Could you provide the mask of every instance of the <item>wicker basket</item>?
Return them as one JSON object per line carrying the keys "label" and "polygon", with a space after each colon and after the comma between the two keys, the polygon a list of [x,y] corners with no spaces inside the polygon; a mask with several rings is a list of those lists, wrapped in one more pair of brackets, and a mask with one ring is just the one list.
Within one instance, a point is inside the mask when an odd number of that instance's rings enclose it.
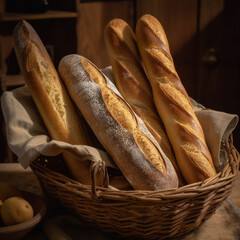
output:
{"label": "wicker basket", "polygon": [[139,191],[135,190],[127,191],[115,191],[105,188],[95,187],[81,184],[68,177],[63,173],[51,170],[45,161],[37,159],[32,163],[31,167],[38,178],[44,191],[49,198],[54,199],[67,209],[89,224],[99,228],[106,232],[125,238],[134,239],[167,239],[178,238],[195,229],[204,221],[210,217],[221,203],[229,196],[233,182],[239,168],[239,154],[233,145],[231,138],[228,150],[229,161],[224,170],[213,177],[201,182],[187,185],[177,189],[171,189],[155,191]]}

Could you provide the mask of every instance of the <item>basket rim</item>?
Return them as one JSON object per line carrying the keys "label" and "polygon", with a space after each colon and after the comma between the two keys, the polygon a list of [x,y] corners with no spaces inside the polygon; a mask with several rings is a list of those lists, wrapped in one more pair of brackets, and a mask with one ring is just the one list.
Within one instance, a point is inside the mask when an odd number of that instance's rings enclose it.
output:
{"label": "basket rim", "polygon": [[159,201],[159,199],[183,199],[187,197],[191,198],[202,193],[207,191],[211,191],[225,185],[227,181],[231,182],[236,175],[238,171],[239,167],[239,154],[234,146],[231,137],[228,144],[223,144],[227,151],[229,158],[229,160],[224,169],[216,175],[207,179],[203,181],[185,185],[181,187],[177,188],[154,190],[155,191],[147,190],[114,190],[110,188],[98,187],[99,186],[94,187],[91,185],[86,185],[79,182],[60,173],[47,168],[40,165],[36,160],[32,162],[31,167],[36,175],[39,177],[47,178],[55,184],[64,188],[68,188],[68,191],[71,191],[78,195],[84,195],[84,197],[88,199],[109,200],[120,200],[127,201],[131,200],[136,201],[136,200],[147,201]]}

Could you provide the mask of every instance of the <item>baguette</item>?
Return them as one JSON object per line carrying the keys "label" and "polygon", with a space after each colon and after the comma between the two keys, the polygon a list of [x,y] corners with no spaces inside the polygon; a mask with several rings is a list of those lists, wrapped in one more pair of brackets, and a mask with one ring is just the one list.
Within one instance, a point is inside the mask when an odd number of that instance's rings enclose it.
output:
{"label": "baguette", "polygon": [[184,185],[185,181],[176,161],[173,151],[165,131],[164,127],[154,104],[151,88],[145,73],[141,65],[141,61],[136,42],[135,34],[130,26],[122,19],[112,19],[106,26],[104,30],[104,37],[113,72],[116,86],[121,94],[135,112],[144,122],[148,129],[157,141],[162,149],[173,165],[177,173],[179,180],[179,184],[180,186]]}
{"label": "baguette", "polygon": [[155,140],[149,132],[142,121],[135,114],[129,105],[125,101],[112,83],[97,67],[84,57],[76,54],[72,54],[64,57],[60,62],[58,69],[71,97],[103,146],[113,159],[120,170],[134,189],[147,190],[154,190],[166,188],[175,188],[179,185],[176,173],[171,163],[159,147]]}
{"label": "baguette", "polygon": [[[77,145],[77,144],[90,145],[90,140],[71,100],[63,84],[60,79],[44,45],[36,32],[30,24],[25,21],[21,21],[16,26],[13,33],[14,47],[19,65],[24,78],[25,82],[29,89],[36,105],[52,139],[66,142],[70,144]],[[87,161],[81,161],[75,156],[68,152],[64,152],[63,156],[70,171],[75,179],[82,183],[89,184],[91,183],[91,176],[89,171],[90,167],[90,163]]]}
{"label": "baguette", "polygon": [[177,161],[185,179],[189,183],[198,182],[215,175],[216,171],[214,167],[210,153],[206,144],[204,134],[201,126],[195,114],[189,97],[175,69],[174,63],[170,52],[167,38],[163,28],[159,21],[154,17],[148,14],[144,15],[138,20],[136,28],[136,37],[138,46],[146,73],[152,87],[154,101],[157,109],[166,129],[167,134],[174,150]]}

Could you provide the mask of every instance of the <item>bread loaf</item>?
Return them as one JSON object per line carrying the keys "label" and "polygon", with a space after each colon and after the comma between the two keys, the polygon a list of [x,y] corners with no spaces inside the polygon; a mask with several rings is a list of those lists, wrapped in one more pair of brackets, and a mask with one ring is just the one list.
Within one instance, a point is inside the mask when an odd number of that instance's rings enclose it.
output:
{"label": "bread loaf", "polygon": [[179,186],[183,185],[185,181],[176,161],[172,148],[170,144],[161,120],[154,104],[151,87],[141,64],[140,56],[137,47],[135,35],[131,27],[122,19],[112,19],[106,26],[104,30],[104,37],[113,72],[115,83],[119,91],[124,98],[130,105],[135,112],[144,122],[146,126],[153,136],[155,138],[166,155],[172,163],[177,173],[179,180]]}
{"label": "bread loaf", "polygon": [[176,188],[178,185],[177,175],[171,163],[159,147],[155,140],[149,132],[144,124],[132,110],[130,106],[125,101],[112,83],[97,67],[84,57],[74,54],[64,57],[60,62],[58,70],[69,92],[71,97],[95,134],[106,150],[110,154],[117,165],[130,184],[136,189],[147,190],[153,190],[167,188]]}
{"label": "bread loaf", "polygon": [[190,183],[201,181],[216,174],[210,153],[206,144],[202,128],[195,114],[189,97],[175,69],[173,60],[170,52],[167,38],[163,28],[159,21],[154,17],[148,14],[144,15],[138,20],[136,28],[136,37],[138,46],[146,73],[152,87],[153,95],[155,104],[166,129],[170,141],[173,147],[177,161],[185,179]]}
{"label": "bread loaf", "polygon": [[[30,91],[36,105],[52,139],[66,142],[75,145],[79,144],[90,145],[90,141],[82,123],[67,92],[64,87],[49,56],[47,51],[38,35],[31,25],[25,21],[21,21],[15,28],[13,33],[14,47],[19,65],[25,81]],[[64,152],[63,155],[68,167],[74,178],[83,183],[90,184],[91,182],[91,177],[89,171],[90,166],[88,161],[81,161],[75,156],[68,152]]]}

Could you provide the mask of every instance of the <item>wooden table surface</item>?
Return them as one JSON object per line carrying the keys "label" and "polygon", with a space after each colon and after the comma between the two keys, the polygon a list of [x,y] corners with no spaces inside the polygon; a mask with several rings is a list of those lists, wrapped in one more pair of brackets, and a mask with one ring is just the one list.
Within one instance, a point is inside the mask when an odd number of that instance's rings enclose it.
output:
{"label": "wooden table surface", "polygon": [[[231,194],[209,219],[201,225],[198,229],[184,237],[183,240],[240,240],[240,175],[240,171],[236,178]],[[43,196],[40,186],[36,177],[33,173],[29,168],[25,170],[17,163],[4,163],[0,165],[0,181],[8,182],[16,186],[20,189],[31,192]],[[41,224],[28,235],[24,240],[28,240],[32,239],[41,240],[53,239],[49,234],[47,238],[45,234],[46,232],[46,228],[42,227],[47,225],[50,226],[51,220],[44,220],[48,223],[44,225]],[[89,236],[85,229],[81,229],[84,231],[85,237],[81,237],[81,239],[92,239],[93,230],[90,228]],[[95,240],[110,239],[102,234],[98,234],[99,238],[94,237]],[[80,231],[80,228],[76,227],[75,230],[73,226],[72,231]],[[57,221],[62,221],[60,215]],[[90,234],[92,236],[89,238]]]}

